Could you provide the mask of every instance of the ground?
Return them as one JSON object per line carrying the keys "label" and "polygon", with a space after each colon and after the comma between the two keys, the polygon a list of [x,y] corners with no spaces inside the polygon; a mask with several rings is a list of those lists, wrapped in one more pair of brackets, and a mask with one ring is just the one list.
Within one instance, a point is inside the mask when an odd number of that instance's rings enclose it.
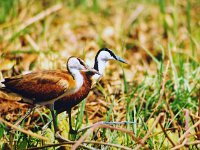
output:
{"label": "ground", "polygon": [[[71,1],[58,0],[54,1],[46,0],[39,1],[29,0],[9,0],[0,2],[0,79],[33,71],[48,69],[66,69],[66,59],[72,55],[80,57],[89,65],[93,65],[95,55],[100,48],[105,47],[111,49],[118,55],[127,60],[128,64],[124,65],[113,61],[108,65],[101,81],[93,86],[92,90],[87,98],[72,110],[73,125],[77,130],[101,121],[118,123],[99,125],[75,136],[69,135],[66,113],[60,114],[58,118],[59,127],[63,136],[69,140],[83,142],[84,148],[111,149],[178,149],[185,146],[191,149],[198,149],[200,141],[200,123],[199,119],[200,113],[200,91],[200,18],[198,14],[200,10],[200,1],[190,0],[185,1],[165,0],[152,1],[143,0],[137,1],[127,0],[105,1],[95,0]],[[0,128],[1,148],[20,149],[45,146],[47,144],[53,144],[54,139],[53,132],[53,127],[49,127],[43,136],[51,140],[45,143],[39,138],[33,137],[29,130],[40,135],[42,126],[50,119],[49,110],[44,108],[40,108],[20,126],[29,133],[23,133],[17,130],[13,136],[6,128],[9,122],[13,124],[21,115],[25,114],[28,106],[24,104],[18,104],[16,95],[9,96],[0,93],[2,98],[0,107],[1,119],[8,121],[3,123]],[[6,102],[2,99],[15,100]],[[127,124],[118,124],[125,121]],[[66,147],[72,146],[73,142]]]}

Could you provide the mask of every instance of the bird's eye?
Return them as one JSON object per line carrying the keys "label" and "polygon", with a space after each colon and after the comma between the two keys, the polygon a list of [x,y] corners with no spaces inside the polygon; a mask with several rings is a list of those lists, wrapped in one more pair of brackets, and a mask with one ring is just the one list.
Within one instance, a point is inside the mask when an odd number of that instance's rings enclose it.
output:
{"label": "bird's eye", "polygon": [[80,64],[83,66],[85,66],[84,62],[80,59],[78,59]]}

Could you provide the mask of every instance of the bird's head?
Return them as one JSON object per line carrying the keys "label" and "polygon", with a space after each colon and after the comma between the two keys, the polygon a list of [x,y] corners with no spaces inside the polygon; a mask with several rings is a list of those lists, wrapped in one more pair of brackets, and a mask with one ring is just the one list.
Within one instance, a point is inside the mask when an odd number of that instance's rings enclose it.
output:
{"label": "bird's head", "polygon": [[96,74],[98,74],[100,73],[96,70],[92,68],[91,69],[88,65],[87,66],[83,60],[77,57],[72,56],[72,57],[69,58],[67,64],[67,68],[69,72],[72,72],[72,70],[80,71],[89,72]]}
{"label": "bird's head", "polygon": [[115,60],[119,61],[123,63],[126,63],[126,61],[122,58],[118,56],[111,50],[107,48],[104,48],[100,49],[96,55],[95,60],[95,61],[99,61],[97,60],[101,61],[105,61],[106,62],[110,60]]}
{"label": "bird's head", "polygon": [[123,63],[126,63],[126,61],[122,58],[118,56],[111,50],[107,48],[104,48],[100,49],[96,55],[95,60],[94,69],[95,69],[100,72],[101,75],[103,72],[107,61],[112,60],[116,60]]}

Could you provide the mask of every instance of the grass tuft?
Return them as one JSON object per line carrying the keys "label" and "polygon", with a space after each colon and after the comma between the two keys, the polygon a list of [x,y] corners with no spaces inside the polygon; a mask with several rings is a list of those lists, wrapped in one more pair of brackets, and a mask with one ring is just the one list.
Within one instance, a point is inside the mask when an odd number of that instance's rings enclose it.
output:
{"label": "grass tuft", "polygon": [[[79,143],[81,139],[85,144],[79,145],[85,148],[108,149],[167,149],[178,148],[199,149],[198,145],[200,128],[198,122],[200,114],[199,100],[200,82],[200,40],[199,15],[200,2],[189,0],[183,2],[175,1],[153,0],[129,1],[123,2],[119,0],[115,1],[85,0],[66,1],[62,0],[52,1],[0,0],[0,78],[16,75],[33,71],[49,69],[66,69],[66,61],[69,56],[82,56],[92,67],[96,52],[103,47],[107,47],[113,50],[127,61],[129,65],[119,64],[114,61],[109,63],[101,80],[92,90],[88,97],[72,111],[73,128],[80,129],[86,126],[92,126],[85,131],[73,136],[69,135],[68,119],[65,113],[59,114],[58,119],[61,134],[66,138],[72,140],[67,143],[67,147]],[[59,149],[59,141],[54,140],[53,126],[49,125],[43,136],[49,138],[50,142],[45,142],[30,135],[30,131],[42,135],[42,127],[51,119],[48,108],[39,108],[20,125],[12,135],[8,130],[6,123],[0,123],[0,149],[25,149],[34,147],[44,149]],[[3,111],[0,118],[13,124],[23,115],[25,108],[21,107],[11,110],[15,107],[10,107],[8,112]],[[110,124],[97,125],[100,121],[115,122]],[[1,103],[0,111],[8,106]],[[122,122],[130,122],[127,124],[119,124]],[[22,132],[18,131],[23,128]]]}

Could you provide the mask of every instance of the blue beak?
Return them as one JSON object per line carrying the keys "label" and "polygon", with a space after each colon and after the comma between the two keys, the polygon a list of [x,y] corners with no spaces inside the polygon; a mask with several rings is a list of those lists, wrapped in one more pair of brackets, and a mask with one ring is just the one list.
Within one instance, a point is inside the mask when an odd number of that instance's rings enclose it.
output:
{"label": "blue beak", "polygon": [[118,56],[116,56],[117,60],[123,63],[127,64],[127,62],[122,58]]}

